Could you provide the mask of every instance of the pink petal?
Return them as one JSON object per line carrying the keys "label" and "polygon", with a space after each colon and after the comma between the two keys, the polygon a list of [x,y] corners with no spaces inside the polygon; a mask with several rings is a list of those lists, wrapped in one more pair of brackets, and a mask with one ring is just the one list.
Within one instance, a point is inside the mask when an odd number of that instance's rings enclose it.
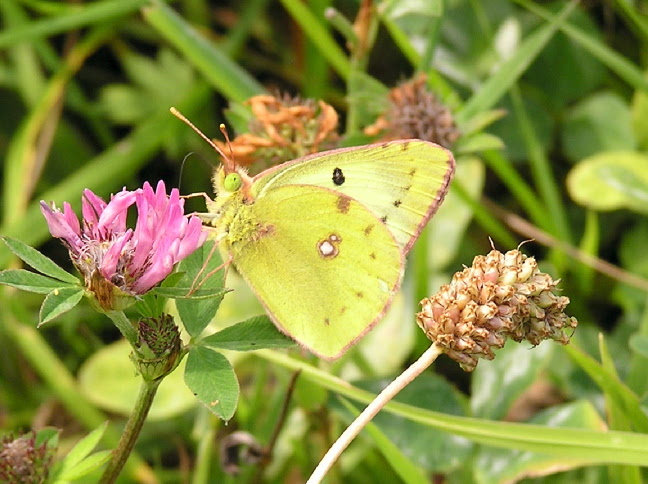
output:
{"label": "pink petal", "polygon": [[129,229],[123,234],[119,238],[115,239],[109,248],[104,254],[100,269],[101,273],[107,280],[111,281],[115,275],[117,275],[119,263],[123,256],[123,250],[126,245],[132,238],[132,230]]}
{"label": "pink petal", "polygon": [[78,220],[67,202],[64,206],[65,213],[61,213],[59,210],[53,209],[45,202],[41,200],[40,205],[41,211],[46,219],[52,237],[64,239],[70,248],[77,253],[83,245],[80,239],[80,229]]}

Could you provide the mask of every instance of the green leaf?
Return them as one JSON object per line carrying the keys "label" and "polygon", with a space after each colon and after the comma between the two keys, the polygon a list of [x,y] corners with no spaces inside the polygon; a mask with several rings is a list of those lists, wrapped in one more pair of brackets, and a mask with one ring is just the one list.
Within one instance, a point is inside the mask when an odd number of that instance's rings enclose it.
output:
{"label": "green leaf", "polygon": [[451,148],[455,155],[463,155],[490,150],[500,150],[505,148],[505,144],[501,138],[492,134],[486,133],[479,133],[466,137],[460,138],[456,144]]}
{"label": "green leaf", "polygon": [[[97,351],[83,363],[79,373],[79,386],[84,395],[97,406],[104,410],[121,415],[129,415],[135,404],[141,384],[141,378],[136,373],[129,356],[132,349],[126,340],[121,340],[104,347]],[[146,421],[157,421],[168,420],[177,416],[195,406],[195,399],[191,393],[184,384],[182,372],[185,362],[181,361],[177,369],[165,377],[159,386]]]}
{"label": "green leaf", "polygon": [[[556,469],[565,470],[588,464],[586,459],[581,460],[559,454],[549,455],[523,451],[483,447],[478,451],[473,467],[475,474],[476,481],[482,483],[516,482],[526,477],[533,477],[556,473]],[[605,430],[606,426],[595,409],[589,401],[581,400],[572,403],[551,408],[535,416],[530,422],[551,427],[583,428],[597,430]]]}
{"label": "green leaf", "polygon": [[295,342],[280,332],[267,316],[258,316],[228,327],[201,340],[200,344],[208,347],[222,349],[241,351],[248,351],[266,348],[271,349],[289,348],[295,346]]}
{"label": "green leaf", "polygon": [[215,250],[214,241],[209,241],[180,263],[178,270],[185,273],[177,286],[190,288],[195,285],[197,290],[212,291],[216,295],[207,299],[198,300],[182,299],[176,299],[176,307],[186,330],[193,338],[197,338],[214,317],[223,298],[224,276],[225,271],[222,267],[206,280],[203,279],[223,264],[219,251]]}
{"label": "green leaf", "polygon": [[[530,352],[530,345],[517,343],[509,341],[506,346],[497,352],[497,356],[494,360],[481,362],[477,367],[472,378],[471,401],[472,410],[475,416],[496,420],[502,419],[506,415],[512,404],[521,395],[536,381],[539,373],[545,370],[547,364],[550,360],[550,355],[555,346],[552,342],[546,342],[535,347]],[[515,371],[510,370],[515,367]]]}
{"label": "green leaf", "polygon": [[632,130],[630,109],[626,102],[618,95],[610,92],[603,92],[591,96],[579,102],[566,113],[561,135],[565,153],[570,160],[577,161],[603,151],[613,151],[634,150],[637,144]]}
{"label": "green leaf", "polygon": [[152,289],[151,292],[162,297],[179,299],[196,300],[201,300],[205,299],[218,298],[222,300],[223,296],[232,290],[229,289],[223,289],[218,287],[194,290],[190,286],[182,287],[166,287],[160,286]]}
{"label": "green leaf", "polygon": [[77,305],[85,293],[85,289],[78,287],[66,287],[59,289],[55,289],[47,295],[42,304],[39,314],[39,322],[38,327],[48,322],[71,309]]}
{"label": "green leaf", "polygon": [[228,360],[221,354],[204,347],[196,346],[189,351],[184,375],[185,383],[198,399],[207,409],[226,421],[230,420],[236,409],[239,392],[239,385],[234,371]]}
{"label": "green leaf", "polygon": [[95,453],[89,456],[68,470],[55,481],[55,484],[61,484],[76,480],[89,474],[107,463],[111,458],[114,453],[110,450],[104,450]]}
{"label": "green leaf", "polygon": [[648,213],[648,156],[637,152],[617,151],[600,153],[582,161],[572,169],[567,178],[567,187],[571,196],[576,202],[593,209],[602,211],[626,208],[642,213]]}
{"label": "green leaf", "polygon": [[64,282],[75,284],[79,284],[79,279],[75,276],[69,273],[35,249],[23,243],[20,240],[5,236],[2,239],[12,252],[22,260],[36,270],[46,275]]}
{"label": "green leaf", "polygon": [[23,290],[43,294],[48,294],[54,289],[59,289],[69,287],[73,287],[78,290],[80,286],[71,286],[67,283],[62,282],[24,269],[15,269],[11,270],[0,271],[0,284],[5,284]]}
{"label": "green leaf", "polygon": [[78,442],[66,455],[62,462],[62,468],[59,477],[60,480],[73,480],[69,473],[76,473],[75,469],[83,460],[87,458],[100,441],[104,434],[108,425],[108,421],[104,423],[92,431]]}

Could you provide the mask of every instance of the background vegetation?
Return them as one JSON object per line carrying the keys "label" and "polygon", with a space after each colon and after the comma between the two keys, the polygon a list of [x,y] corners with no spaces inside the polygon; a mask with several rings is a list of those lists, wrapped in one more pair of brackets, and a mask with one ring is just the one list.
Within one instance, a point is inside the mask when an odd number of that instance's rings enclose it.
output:
{"label": "background vegetation", "polygon": [[[388,318],[343,359],[329,364],[295,352],[228,353],[242,388],[236,414],[227,426],[203,408],[174,376],[166,380],[125,474],[123,482],[303,482],[331,442],[352,418],[345,396],[358,410],[370,397],[360,389],[376,392],[430,344],[413,322],[419,301],[493,243],[504,252],[531,238],[522,250],[538,259],[544,271],[562,279],[563,294],[572,299],[568,311],[581,322],[568,348],[546,342],[534,349],[513,343],[469,375],[444,358],[397,398],[426,411],[394,405],[350,447],[331,479],[341,482],[507,482],[524,478],[548,482],[641,482],[648,455],[648,418],[645,411],[648,353],[648,266],[644,253],[648,232],[648,81],[643,73],[647,59],[648,23],[646,1],[572,2],[425,0],[375,2],[375,35],[366,50],[354,48],[351,25],[360,7],[357,1],[248,0],[237,2],[126,0],[67,2],[39,0],[0,0],[3,29],[0,33],[0,149],[3,173],[1,234],[21,239],[69,268],[66,250],[51,238],[38,208],[38,200],[70,201],[78,212],[82,189],[89,188],[102,196],[162,179],[186,193],[211,191],[209,179],[216,158],[210,147],[168,112],[175,105],[208,135],[217,135],[219,122],[238,127],[235,107],[254,94],[279,91],[329,102],[339,113],[344,144],[368,142],[360,129],[376,120],[391,87],[426,72],[430,90],[450,109],[462,135],[454,147],[459,169],[448,199],[412,254],[406,289]],[[83,305],[36,331],[41,296],[3,290],[0,311],[0,430],[8,432],[48,426],[62,427],[61,452],[106,420],[112,421],[99,447],[111,448],[138,390],[127,349],[108,320]],[[272,458],[262,464],[243,465],[238,477],[227,476],[219,446],[234,430],[248,431],[263,447],[272,443]],[[212,329],[261,313],[261,308],[235,278]],[[0,250],[2,268],[15,267],[17,262],[3,245]],[[503,420],[540,424],[540,428],[503,424]],[[190,207],[201,211],[200,200],[191,200]]]}

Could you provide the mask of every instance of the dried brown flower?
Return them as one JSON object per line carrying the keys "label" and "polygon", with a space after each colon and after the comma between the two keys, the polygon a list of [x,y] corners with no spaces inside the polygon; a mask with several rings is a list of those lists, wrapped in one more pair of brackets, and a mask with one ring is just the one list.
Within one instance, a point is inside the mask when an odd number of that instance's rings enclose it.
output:
{"label": "dried brown flower", "polygon": [[[245,102],[250,105],[254,118],[248,125],[249,132],[241,134],[231,141],[232,156],[238,165],[247,166],[260,162],[268,166],[335,147],[337,146],[338,136],[336,130],[338,123],[338,115],[333,107],[322,101],[305,100],[285,96],[257,95]],[[226,153],[230,153],[230,148],[222,142],[215,140],[216,144]]]}
{"label": "dried brown flower", "polygon": [[527,257],[518,250],[513,250],[504,254],[493,249],[488,255],[475,257],[473,265],[454,275],[450,284],[442,286],[437,294],[422,301],[422,311],[417,314],[417,322],[429,339],[441,347],[467,371],[472,371],[476,366],[479,358],[494,359],[493,349],[502,348],[508,337],[518,342],[526,340],[535,345],[546,339],[551,339],[565,345],[570,341],[565,329],[577,327],[577,320],[563,313],[569,302],[568,297],[556,295],[556,287],[559,281],[540,271],[534,258]]}
{"label": "dried brown flower", "polygon": [[420,75],[414,79],[401,84],[390,91],[389,98],[389,108],[374,124],[365,128],[364,133],[370,136],[379,136],[383,140],[415,138],[433,142],[449,149],[458,138],[460,134],[449,109],[441,103],[427,87],[425,75]]}

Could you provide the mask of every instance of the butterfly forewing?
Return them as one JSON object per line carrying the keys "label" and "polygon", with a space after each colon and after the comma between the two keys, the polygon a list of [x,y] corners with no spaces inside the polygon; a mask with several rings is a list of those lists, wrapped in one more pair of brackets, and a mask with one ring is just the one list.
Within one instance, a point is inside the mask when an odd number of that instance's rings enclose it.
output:
{"label": "butterfly forewing", "polygon": [[255,292],[278,327],[314,353],[327,358],[336,358],[376,323],[389,306],[400,285],[403,267],[403,254],[394,237],[381,221],[362,204],[345,194],[319,187],[299,185],[277,186],[259,195],[253,204],[239,207],[246,226],[232,224],[226,242],[235,266]]}
{"label": "butterfly forewing", "polygon": [[260,198],[278,187],[290,185],[312,185],[328,188],[349,196],[362,204],[369,210],[385,225],[395,238],[404,255],[408,252],[424,226],[443,200],[454,170],[454,159],[449,151],[435,144],[418,140],[402,140],[385,143],[330,151],[285,163],[258,175],[253,186],[256,195]]}

